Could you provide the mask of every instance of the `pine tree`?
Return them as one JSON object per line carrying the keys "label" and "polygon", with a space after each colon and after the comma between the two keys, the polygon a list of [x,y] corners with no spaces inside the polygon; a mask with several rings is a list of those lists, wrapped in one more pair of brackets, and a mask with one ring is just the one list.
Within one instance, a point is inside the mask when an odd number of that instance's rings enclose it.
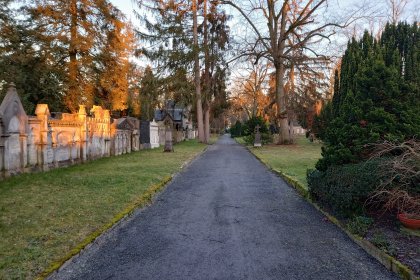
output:
{"label": "pine tree", "polygon": [[[32,29],[31,22],[27,21],[25,14],[23,9],[12,6],[13,1],[3,1],[0,10],[0,84],[15,83],[25,109],[30,114],[34,113],[36,103],[49,103],[51,111],[58,111],[63,109],[62,104],[62,94],[61,83],[63,79],[63,74],[62,69],[56,67],[54,58],[39,48],[38,36]],[[2,96],[7,91],[4,85],[0,92],[0,101]]]}
{"label": "pine tree", "polygon": [[339,85],[336,85],[332,106],[332,118],[325,129],[321,128],[321,135],[326,144],[322,153],[323,157],[317,164],[317,169],[324,170],[331,165],[359,162],[369,156],[369,144],[384,140],[401,141],[420,136],[420,89],[419,76],[420,68],[418,51],[420,33],[416,23],[410,26],[404,22],[397,25],[387,24],[379,42],[366,32],[361,40],[357,41],[353,39],[349,44],[342,61]]}
{"label": "pine tree", "polygon": [[[150,43],[142,49],[142,53],[155,63],[155,67],[160,75],[164,77],[168,85],[179,83],[174,79],[183,71],[194,77],[195,89],[196,118],[200,141],[204,142],[208,141],[211,102],[214,96],[213,88],[216,83],[221,82],[214,80],[221,75],[215,75],[217,67],[221,68],[223,62],[221,58],[222,50],[227,46],[228,30],[226,24],[227,16],[217,8],[218,4],[210,1],[160,0],[139,0],[140,8],[149,8],[149,14],[139,17],[148,33],[139,33],[140,38]],[[203,16],[203,22],[197,21],[201,12]],[[154,16],[154,20],[149,19],[150,14]],[[204,61],[200,55],[204,53]]]}
{"label": "pine tree", "polygon": [[97,90],[95,95],[96,103],[103,105],[106,108],[116,111],[122,111],[128,108],[129,80],[129,74],[133,67],[130,61],[130,55],[133,53],[135,44],[134,34],[130,25],[126,24],[121,20],[122,15],[119,15],[119,11],[114,11],[115,15],[113,20],[108,25],[106,32],[106,43],[103,47],[97,62],[98,80]]}
{"label": "pine tree", "polygon": [[148,65],[146,68],[140,84],[140,95],[141,117],[142,120],[147,120],[151,121],[154,117],[154,110],[156,109],[159,102],[158,97],[159,99],[159,81],[154,75],[152,68]]}
{"label": "pine tree", "polygon": [[95,85],[95,70],[96,56],[105,45],[107,36],[103,31],[114,24],[115,27],[115,9],[109,1],[105,0],[36,0],[28,8],[38,39],[39,47],[43,52],[47,53],[54,59],[56,66],[61,68],[65,74],[65,78],[63,81],[64,103],[68,110],[74,112],[78,109],[79,104],[93,104]]}

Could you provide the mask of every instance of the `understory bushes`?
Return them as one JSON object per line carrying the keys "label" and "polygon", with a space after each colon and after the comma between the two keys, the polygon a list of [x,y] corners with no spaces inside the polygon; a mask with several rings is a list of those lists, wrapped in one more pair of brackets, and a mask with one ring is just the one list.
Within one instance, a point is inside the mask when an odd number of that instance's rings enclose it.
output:
{"label": "understory bushes", "polygon": [[261,128],[259,130],[261,134],[261,140],[263,144],[271,143],[271,136],[269,132],[267,124],[262,117],[253,117],[242,124],[241,122],[237,121],[234,126],[231,127],[230,131],[231,137],[235,137],[244,136],[244,141],[248,144],[253,144],[255,137],[255,129],[257,125]]}
{"label": "understory bushes", "polygon": [[240,121],[236,121],[235,125],[232,126],[229,131],[231,135],[232,138],[239,137],[243,135],[243,126],[241,122]]}
{"label": "understory bushes", "polygon": [[339,215],[348,216],[362,214],[365,207],[401,213],[408,213],[420,217],[420,142],[413,139],[402,143],[386,141],[382,143],[373,145],[374,152],[369,160],[360,163],[331,166],[325,171],[315,170],[307,173],[309,191],[313,199],[330,208]]}
{"label": "understory bushes", "polygon": [[378,171],[380,167],[381,160],[372,160],[372,161],[329,167],[326,171],[312,170],[308,171],[308,188],[312,198],[322,205],[326,206],[340,216],[351,216],[355,214],[362,214],[364,209],[365,203],[370,196],[374,193],[377,184],[381,179]]}
{"label": "understory bushes", "polygon": [[[261,133],[261,141],[264,145],[268,144],[272,142],[272,136],[268,133]],[[249,135],[244,137],[244,140],[246,144],[251,145],[254,143],[255,138],[255,134],[253,133]]]}

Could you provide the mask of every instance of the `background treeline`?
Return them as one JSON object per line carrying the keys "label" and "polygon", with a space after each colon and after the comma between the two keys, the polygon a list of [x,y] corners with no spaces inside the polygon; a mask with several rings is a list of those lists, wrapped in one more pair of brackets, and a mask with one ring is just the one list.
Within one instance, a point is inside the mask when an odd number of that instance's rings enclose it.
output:
{"label": "background treeline", "polygon": [[362,211],[363,207],[369,205],[369,198],[375,197],[376,206],[386,206],[389,210],[410,211],[420,214],[420,164],[418,139],[420,135],[420,32],[417,24],[398,23],[398,25],[388,24],[378,40],[366,32],[361,40],[354,39],[349,42],[342,60],[340,73],[336,72],[333,100],[325,106],[319,116],[315,118],[314,131],[325,145],[322,151],[322,157],[317,164],[317,170],[308,175],[309,186],[313,197],[344,214],[348,214]]}

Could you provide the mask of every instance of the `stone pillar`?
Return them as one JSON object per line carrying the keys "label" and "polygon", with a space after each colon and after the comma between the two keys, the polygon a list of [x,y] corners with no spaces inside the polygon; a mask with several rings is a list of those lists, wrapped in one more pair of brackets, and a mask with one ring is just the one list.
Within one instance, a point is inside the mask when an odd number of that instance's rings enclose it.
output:
{"label": "stone pillar", "polygon": [[87,119],[87,115],[85,105],[79,105],[78,118],[79,120],[82,124],[80,130],[80,157],[81,161],[86,161],[87,159],[88,142],[87,141],[88,136]]}
{"label": "stone pillar", "polygon": [[164,152],[174,152],[173,145],[173,135],[172,137],[173,127],[172,122],[168,117],[165,121],[165,141]]}
{"label": "stone pillar", "polygon": [[73,152],[73,148],[75,145],[74,139],[71,139],[68,144],[69,152],[69,160],[70,164],[73,164],[74,163]]}
{"label": "stone pillar", "polygon": [[20,134],[19,141],[20,139],[20,148],[21,152],[20,157],[22,172],[27,167],[28,163],[28,152],[27,141],[28,135],[26,134]]}
{"label": "stone pillar", "polygon": [[1,161],[0,164],[2,175],[1,173],[2,177],[7,177],[8,173],[7,172],[7,157],[6,153],[7,151],[6,147],[8,136],[9,135],[0,135],[0,157]]}
{"label": "stone pillar", "polygon": [[5,137],[2,135],[0,135],[0,171],[3,172],[5,167]]}
{"label": "stone pillar", "polygon": [[54,141],[55,136],[54,138],[53,136],[52,148],[51,146],[53,154],[53,162],[52,162],[54,167],[58,167],[58,158],[57,160],[58,145],[56,141]]}
{"label": "stone pillar", "polygon": [[39,138],[39,142],[37,143],[38,163],[38,164],[43,171],[45,171],[49,170],[48,163],[48,153],[47,149],[48,141],[48,132],[49,134],[48,125],[48,119],[50,115],[49,109],[47,104],[38,104],[36,108],[35,113],[37,117],[37,119],[41,121],[39,133],[40,133]]}

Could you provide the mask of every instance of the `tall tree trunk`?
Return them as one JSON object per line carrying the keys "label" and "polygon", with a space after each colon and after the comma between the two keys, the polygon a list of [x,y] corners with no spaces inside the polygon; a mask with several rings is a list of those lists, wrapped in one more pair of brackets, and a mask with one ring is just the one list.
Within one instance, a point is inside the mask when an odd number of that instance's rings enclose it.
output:
{"label": "tall tree trunk", "polygon": [[195,78],[196,95],[197,115],[198,136],[200,142],[205,142],[205,139],[203,123],[203,112],[201,94],[200,68],[199,61],[198,33],[197,14],[197,0],[192,0],[193,20],[193,38],[194,42],[195,60],[194,66]]}
{"label": "tall tree trunk", "polygon": [[69,83],[69,87],[65,97],[65,104],[69,110],[73,113],[77,111],[78,107],[78,101],[79,101],[77,89],[78,85],[77,79],[78,74],[77,55],[78,50],[77,49],[77,16],[78,18],[77,11],[77,0],[71,0],[70,7],[71,18],[70,35],[69,58],[70,58],[69,67],[69,77],[68,75]]}
{"label": "tall tree trunk", "polygon": [[204,48],[205,62],[204,60],[205,65],[204,74],[204,88],[205,92],[204,97],[205,100],[204,123],[205,143],[209,143],[210,135],[210,108],[209,101],[211,97],[210,94],[211,83],[210,78],[210,61],[208,43],[208,31],[207,8],[207,0],[203,0],[203,13],[204,21],[203,19],[204,43],[203,41]]}
{"label": "tall tree trunk", "polygon": [[279,142],[276,144],[289,144],[291,141],[289,131],[289,125],[288,121],[286,101],[284,89],[284,65],[281,63],[275,63],[276,87],[276,94],[277,116],[277,124],[279,128]]}
{"label": "tall tree trunk", "polygon": [[209,102],[207,101],[205,102],[204,111],[204,119],[205,137],[205,143],[209,143],[210,137],[210,109]]}

